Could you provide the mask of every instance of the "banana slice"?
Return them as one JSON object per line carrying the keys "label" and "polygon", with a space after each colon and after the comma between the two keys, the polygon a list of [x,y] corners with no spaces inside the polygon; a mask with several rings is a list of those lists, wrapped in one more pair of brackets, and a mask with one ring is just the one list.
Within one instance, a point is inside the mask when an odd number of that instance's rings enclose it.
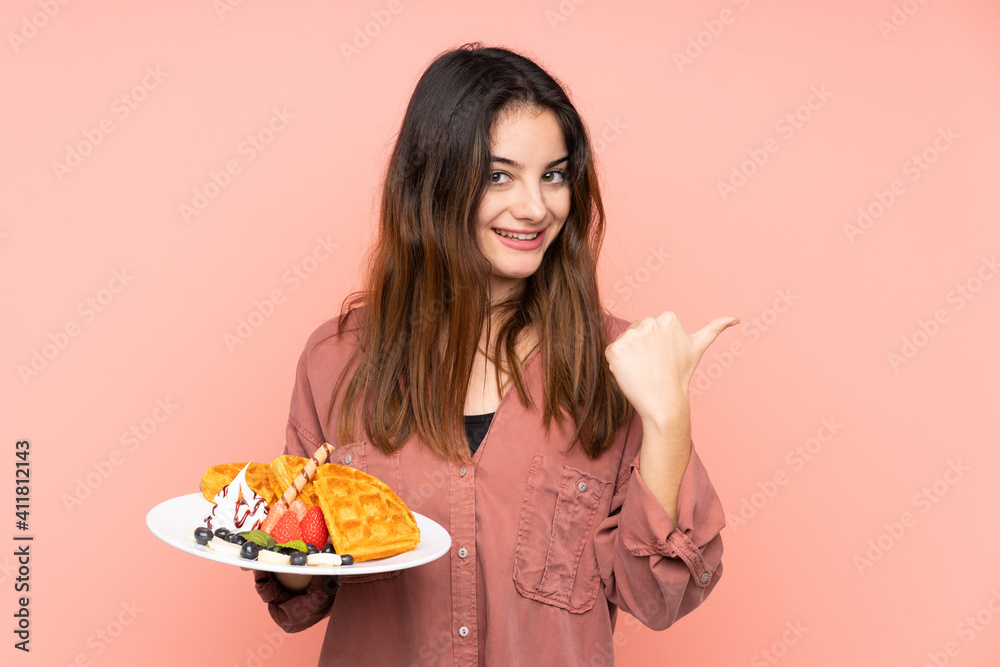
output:
{"label": "banana slice", "polygon": [[208,542],[208,546],[215,551],[236,558],[240,558],[241,545],[231,543],[216,537]]}
{"label": "banana slice", "polygon": [[307,555],[307,565],[314,566],[340,566],[342,561],[340,555],[337,554],[319,553]]}
{"label": "banana slice", "polygon": [[257,561],[262,562],[287,565],[290,564],[290,556],[288,555],[264,549],[261,549],[258,554]]}

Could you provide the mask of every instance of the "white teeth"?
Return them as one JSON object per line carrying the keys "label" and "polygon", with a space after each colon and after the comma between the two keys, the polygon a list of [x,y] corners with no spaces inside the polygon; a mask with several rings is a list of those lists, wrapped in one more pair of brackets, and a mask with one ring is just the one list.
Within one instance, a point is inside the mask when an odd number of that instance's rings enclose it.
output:
{"label": "white teeth", "polygon": [[531,240],[537,237],[538,233],[526,234],[510,232],[497,229],[493,230],[499,235],[520,240]]}

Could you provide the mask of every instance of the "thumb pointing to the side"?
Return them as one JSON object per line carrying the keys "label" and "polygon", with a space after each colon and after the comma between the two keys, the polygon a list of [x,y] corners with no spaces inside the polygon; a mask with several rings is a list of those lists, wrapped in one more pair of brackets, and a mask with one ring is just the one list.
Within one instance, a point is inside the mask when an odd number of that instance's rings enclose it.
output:
{"label": "thumb pointing to the side", "polygon": [[730,316],[721,316],[711,320],[706,326],[690,335],[693,345],[700,357],[711,343],[727,328],[739,323],[739,318]]}

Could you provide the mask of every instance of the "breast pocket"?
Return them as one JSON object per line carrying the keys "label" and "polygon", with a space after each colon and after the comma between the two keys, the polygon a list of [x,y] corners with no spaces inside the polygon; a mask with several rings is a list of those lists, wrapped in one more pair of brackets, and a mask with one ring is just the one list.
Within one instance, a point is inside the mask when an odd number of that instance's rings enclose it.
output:
{"label": "breast pocket", "polygon": [[[390,483],[379,475],[388,475],[393,466],[385,460],[393,457],[386,457],[366,441],[362,441],[354,443],[345,444],[337,448],[330,457],[329,462],[351,467],[374,476],[389,484]],[[400,575],[400,570],[359,575],[339,575],[340,584],[357,584],[396,577]]]}
{"label": "breast pocket", "polygon": [[344,444],[336,448],[329,457],[328,462],[352,467],[367,473],[366,457],[368,441],[360,441],[358,442]]}
{"label": "breast pocket", "polygon": [[545,455],[536,455],[531,466],[523,500],[514,559],[513,577],[518,591],[522,596],[560,607],[574,613],[583,613],[593,607],[599,591],[600,578],[593,540],[593,533],[602,502],[612,483],[589,473],[561,463],[557,466],[547,467]]}

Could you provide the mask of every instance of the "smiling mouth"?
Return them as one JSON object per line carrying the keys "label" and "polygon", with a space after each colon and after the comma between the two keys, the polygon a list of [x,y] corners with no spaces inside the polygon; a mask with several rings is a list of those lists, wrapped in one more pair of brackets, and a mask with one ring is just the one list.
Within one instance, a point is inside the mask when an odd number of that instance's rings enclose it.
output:
{"label": "smiling mouth", "polygon": [[533,240],[538,236],[539,232],[529,233],[521,233],[493,228],[493,230],[497,235],[518,240]]}

